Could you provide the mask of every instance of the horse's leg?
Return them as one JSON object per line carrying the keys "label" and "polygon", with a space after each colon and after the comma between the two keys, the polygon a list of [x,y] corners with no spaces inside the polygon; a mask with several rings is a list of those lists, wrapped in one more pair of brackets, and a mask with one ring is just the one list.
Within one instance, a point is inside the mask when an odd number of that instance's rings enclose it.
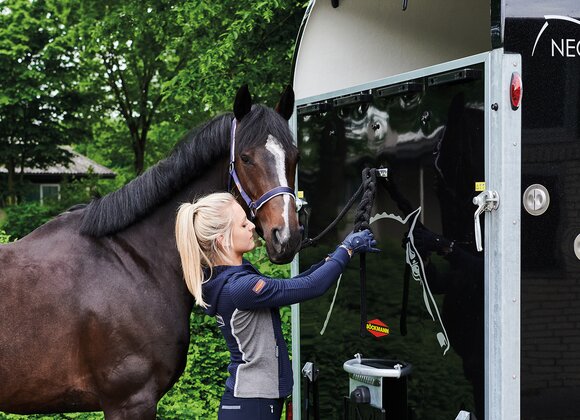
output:
{"label": "horse's leg", "polygon": [[155,420],[157,412],[157,399],[149,390],[145,389],[142,392],[138,392],[123,399],[117,398],[110,400],[106,400],[102,401],[102,409],[104,413],[105,420]]}
{"label": "horse's leg", "polygon": [[156,406],[150,407],[139,405],[141,406],[130,407],[132,408],[125,407],[117,408],[117,407],[104,410],[104,416],[105,420],[155,420],[157,411]]}
{"label": "horse's leg", "polygon": [[140,405],[132,407],[112,407],[108,409],[103,409],[104,415],[105,420],[155,420],[157,411],[156,404],[153,407],[145,405]]}
{"label": "horse's leg", "polygon": [[96,375],[99,398],[106,420],[131,420],[135,419],[156,420],[157,403],[162,393],[158,385],[159,381],[163,381],[163,375],[153,367],[152,356],[145,356],[133,354],[112,365],[109,366]]}

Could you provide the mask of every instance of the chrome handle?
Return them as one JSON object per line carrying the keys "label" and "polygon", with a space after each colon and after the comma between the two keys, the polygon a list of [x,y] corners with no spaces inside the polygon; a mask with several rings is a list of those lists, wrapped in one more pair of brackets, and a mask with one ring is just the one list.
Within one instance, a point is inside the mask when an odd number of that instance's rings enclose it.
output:
{"label": "chrome handle", "polygon": [[496,210],[499,206],[499,195],[496,191],[490,190],[485,190],[477,196],[473,198],[473,204],[478,206],[474,214],[474,225],[475,239],[477,251],[481,252],[483,249],[482,243],[481,232],[480,216],[483,212],[488,211]]}

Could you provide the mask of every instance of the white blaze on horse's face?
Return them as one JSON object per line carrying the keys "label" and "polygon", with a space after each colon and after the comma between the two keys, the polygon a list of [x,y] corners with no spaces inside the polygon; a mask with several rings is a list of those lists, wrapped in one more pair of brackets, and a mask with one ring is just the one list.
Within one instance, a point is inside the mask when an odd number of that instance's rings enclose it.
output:
{"label": "white blaze on horse's face", "polygon": [[[275,163],[276,173],[278,180],[278,184],[281,186],[288,187],[288,183],[286,178],[285,157],[285,151],[278,139],[270,134],[267,139],[265,148],[273,155]],[[283,229],[277,232],[278,236],[278,243],[282,244],[289,240],[290,236],[289,221],[289,213],[291,208],[290,203],[290,198],[288,194],[281,195],[284,201],[284,205],[282,217],[283,217],[285,223]]]}

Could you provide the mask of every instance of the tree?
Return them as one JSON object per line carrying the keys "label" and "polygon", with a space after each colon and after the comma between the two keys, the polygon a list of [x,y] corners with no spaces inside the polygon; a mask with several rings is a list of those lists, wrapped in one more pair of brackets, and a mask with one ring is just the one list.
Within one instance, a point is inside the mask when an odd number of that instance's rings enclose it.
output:
{"label": "tree", "polygon": [[[219,112],[230,109],[232,99],[238,86],[249,81],[257,92],[264,92],[263,98],[276,98],[285,84],[289,83],[292,48],[306,1],[292,0],[260,1],[192,1],[176,2],[168,0],[108,0],[101,2],[85,0],[79,10],[75,34],[85,69],[84,73],[94,83],[100,82],[102,114],[109,120],[110,127],[119,116],[124,122],[129,136],[119,135],[129,140],[135,174],[141,173],[147,164],[146,153],[152,131],[158,139],[167,139],[167,133],[175,135]],[[168,150],[175,142],[171,144],[156,149]]]}
{"label": "tree", "polygon": [[263,102],[274,105],[285,85],[291,84],[291,61],[295,39],[307,4],[307,0],[229,0],[206,5],[206,10],[200,7],[188,7],[187,14],[189,21],[200,21],[209,20],[210,28],[203,28],[207,32],[193,45],[194,51],[192,55],[195,59],[188,70],[180,72],[170,83],[172,94],[177,98],[176,105],[182,104],[186,106],[193,103],[197,105],[195,110],[213,114],[231,109],[231,103],[237,89],[244,83],[251,85],[256,101]]}
{"label": "tree", "polygon": [[101,107],[106,118],[116,119],[118,115],[123,119],[128,130],[130,143],[134,156],[134,169],[136,176],[143,171],[147,139],[159,107],[164,98],[162,90],[163,84],[174,77],[187,63],[191,42],[188,31],[179,26],[180,14],[179,2],[160,0],[132,0],[124,1],[110,0],[98,2],[88,0],[82,2],[75,30],[75,34],[80,42],[79,52],[82,58],[86,74],[101,94]]}
{"label": "tree", "polygon": [[15,184],[22,179],[25,167],[36,168],[69,161],[70,153],[57,146],[69,144],[83,135],[84,131],[79,123],[82,98],[75,72],[76,58],[72,47],[62,42],[62,35],[65,30],[54,9],[47,1],[3,0],[0,5],[0,162],[8,170],[7,193],[9,203],[16,201]]}

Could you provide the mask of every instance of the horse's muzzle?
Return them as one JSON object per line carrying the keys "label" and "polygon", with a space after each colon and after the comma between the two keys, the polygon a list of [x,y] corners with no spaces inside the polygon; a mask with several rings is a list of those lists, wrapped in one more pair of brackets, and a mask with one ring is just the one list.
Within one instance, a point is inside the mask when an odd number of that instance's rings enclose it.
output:
{"label": "horse's muzzle", "polygon": [[266,237],[266,247],[270,261],[276,264],[283,264],[290,263],[293,259],[296,253],[299,251],[301,243],[301,231],[293,232],[277,227],[271,229],[267,239]]}

